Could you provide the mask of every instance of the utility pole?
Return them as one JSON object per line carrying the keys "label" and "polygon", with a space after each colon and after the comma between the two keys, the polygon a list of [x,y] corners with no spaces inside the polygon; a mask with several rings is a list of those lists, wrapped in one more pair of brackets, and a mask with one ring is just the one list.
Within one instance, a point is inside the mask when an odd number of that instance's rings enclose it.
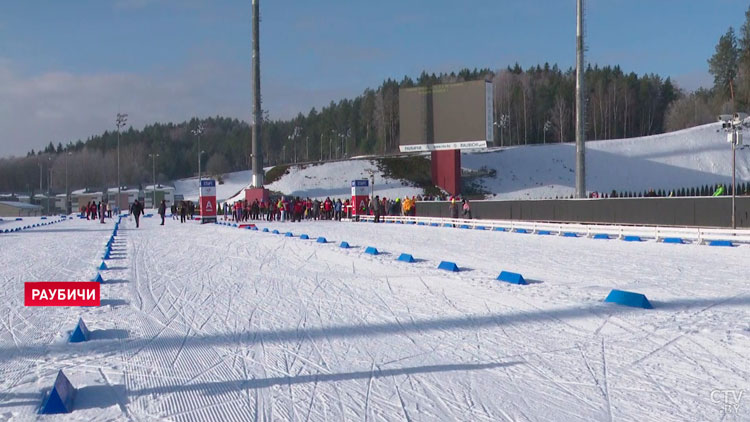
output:
{"label": "utility pole", "polygon": [[576,198],[586,198],[585,173],[585,128],[584,124],[585,118],[584,89],[584,9],[584,0],[577,0],[577,22],[576,45]]}
{"label": "utility pole", "polygon": [[155,168],[155,161],[158,156],[159,158],[159,154],[149,154],[149,157],[151,157],[153,162],[152,167],[153,185],[152,187],[153,193],[152,208],[156,208],[156,189]]}
{"label": "utility pole", "polygon": [[258,188],[263,187],[263,163],[261,149],[261,125],[262,121],[261,98],[260,80],[259,25],[259,0],[252,0],[252,62],[253,84],[253,94],[254,100],[252,121],[253,125],[252,130],[252,186]]}
{"label": "utility pole", "polygon": [[201,144],[200,142],[201,138],[201,134],[205,131],[203,125],[199,121],[198,127],[190,132],[197,136],[198,144],[198,186],[200,190],[201,176],[201,156],[204,151],[201,150]]}
{"label": "utility pole", "polygon": [[68,165],[69,157],[70,155],[71,157],[72,153],[70,151],[66,153],[65,170],[65,210],[66,214],[70,214],[72,210],[70,206],[68,176]]}
{"label": "utility pole", "polygon": [[117,185],[118,183],[117,191],[116,210],[119,215],[120,199],[121,190],[120,169],[120,134],[121,128],[125,126],[127,119],[128,115],[123,113],[117,113],[116,119],[117,135]]}
{"label": "utility pole", "polygon": [[309,136],[306,136],[306,161],[310,162],[309,161]]}

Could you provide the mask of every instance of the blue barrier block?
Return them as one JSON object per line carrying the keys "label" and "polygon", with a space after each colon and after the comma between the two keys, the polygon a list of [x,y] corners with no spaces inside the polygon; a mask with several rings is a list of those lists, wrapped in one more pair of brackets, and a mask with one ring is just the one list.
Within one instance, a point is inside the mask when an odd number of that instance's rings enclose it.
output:
{"label": "blue barrier block", "polygon": [[252,226],[251,225],[250,230],[254,231],[258,231],[258,227],[256,226]]}
{"label": "blue barrier block", "polygon": [[100,270],[106,270],[109,268],[105,265],[107,264],[103,261],[102,262],[98,268]]}
{"label": "blue barrier block", "polygon": [[280,234],[278,230],[274,230],[273,229],[272,234]]}
{"label": "blue barrier block", "polygon": [[293,233],[291,232],[286,232],[285,235],[285,237],[294,237]]}
{"label": "blue barrier block", "polygon": [[77,390],[72,385],[64,374],[61,369],[58,374],[52,389],[47,397],[45,398],[39,411],[40,414],[53,414],[68,413],[72,412]]}
{"label": "blue barrier block", "polygon": [[142,217],[146,218],[152,218],[153,216],[153,214],[147,214]]}
{"label": "blue barrier block", "polygon": [[541,230],[536,233],[539,235],[551,235],[551,232],[547,230]]}
{"label": "blue barrier block", "polygon": [[401,253],[397,260],[399,261],[411,263],[416,262],[411,254]]}
{"label": "blue barrier block", "polygon": [[88,341],[90,337],[90,333],[88,329],[83,320],[80,317],[78,323],[75,329],[72,333],[69,338],[69,343],[76,343],[81,342]]}
{"label": "blue barrier block", "polygon": [[734,246],[732,242],[727,240],[714,240],[709,242],[709,246],[715,246],[732,247]]}
{"label": "blue barrier block", "polygon": [[526,234],[529,232],[525,229],[515,229],[516,234],[517,233]]}
{"label": "blue barrier block", "polygon": [[427,224],[423,222],[418,222],[417,225],[424,226]]}
{"label": "blue barrier block", "polygon": [[107,260],[111,259],[111,254],[109,250],[106,250],[104,254],[102,259]]}
{"label": "blue barrier block", "polygon": [[393,221],[387,220],[389,221],[384,221],[389,224],[393,223]]}
{"label": "blue barrier block", "polygon": [[365,251],[366,254],[377,255],[379,254],[379,251],[374,247],[368,246]]}
{"label": "blue barrier block", "polygon": [[674,237],[663,238],[663,243],[679,244],[683,244],[684,242],[682,238]]}
{"label": "blue barrier block", "polygon": [[519,285],[526,285],[528,284],[525,280],[522,275],[517,273],[506,271],[502,271],[497,278],[497,280]]}
{"label": "blue barrier block", "polygon": [[610,236],[606,234],[601,234],[595,234],[593,237],[593,239],[610,239]]}
{"label": "blue barrier block", "polygon": [[396,221],[397,224],[403,224],[403,222],[401,221]]}
{"label": "blue barrier block", "polygon": [[407,224],[408,224],[412,225],[417,224],[413,221],[407,221],[406,225]]}
{"label": "blue barrier block", "polygon": [[486,230],[486,227],[484,226],[476,226],[475,229],[478,230]]}
{"label": "blue barrier block", "polygon": [[623,239],[624,241],[633,242],[638,242],[642,241],[641,237],[639,236],[624,236]]}
{"label": "blue barrier block", "polygon": [[564,234],[563,232],[563,237],[578,237],[578,234],[573,232],[565,232]]}
{"label": "blue barrier block", "polygon": [[344,248],[346,249],[350,248],[350,246],[348,242],[344,241],[342,241],[339,246],[340,248]]}
{"label": "blue barrier block", "polygon": [[310,237],[306,234],[301,234],[300,237],[300,239],[304,240],[308,240],[309,238]]}
{"label": "blue barrier block", "polygon": [[267,228],[265,228],[261,231],[267,233],[269,232],[269,229]]}
{"label": "blue barrier block", "polygon": [[324,237],[318,237],[316,241],[318,243],[327,243],[327,239]]}
{"label": "blue barrier block", "polygon": [[463,229],[470,229],[470,226],[468,225],[461,225],[460,228]]}
{"label": "blue barrier block", "polygon": [[100,273],[97,273],[96,277],[91,281],[102,283],[104,281]]}
{"label": "blue barrier block", "polygon": [[441,261],[439,265],[438,264],[438,269],[447,270],[445,271],[459,272],[459,268],[455,263],[447,261]]}
{"label": "blue barrier block", "polygon": [[644,294],[613,289],[604,301],[607,302],[615,303],[620,305],[648,309],[652,309],[652,306]]}
{"label": "blue barrier block", "polygon": [[23,218],[19,217],[18,217],[14,220],[17,221],[23,221]]}
{"label": "blue barrier block", "polygon": [[237,227],[237,224],[233,224],[232,227]]}
{"label": "blue barrier block", "polygon": [[41,219],[41,220],[45,220],[48,218],[46,216],[42,216]]}
{"label": "blue barrier block", "polygon": [[454,225],[450,223],[446,223],[442,226],[447,227],[453,227]]}
{"label": "blue barrier block", "polygon": [[501,232],[505,232],[506,230],[505,228],[501,227],[495,227],[493,231]]}

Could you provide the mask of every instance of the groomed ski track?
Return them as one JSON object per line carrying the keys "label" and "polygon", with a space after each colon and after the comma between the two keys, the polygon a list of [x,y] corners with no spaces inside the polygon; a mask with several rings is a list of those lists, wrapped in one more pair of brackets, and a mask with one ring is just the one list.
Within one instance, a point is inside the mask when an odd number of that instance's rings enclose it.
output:
{"label": "groomed ski track", "polygon": [[[750,301],[748,245],[731,248],[595,240],[416,226],[361,223],[257,223],[260,228],[279,229],[281,235],[215,225],[183,224],[168,219],[164,227],[156,217],[142,219],[141,228],[124,218],[102,287],[102,308],[24,308],[23,281],[91,280],[113,225],[77,220],[0,236],[1,277],[0,302],[0,420],[34,420],[43,393],[61,368],[79,390],[75,411],[54,420],[269,420],[473,420],[589,421],[594,420],[747,420],[750,415]],[[656,309],[645,311],[601,302],[612,287],[646,294]],[[746,390],[737,414],[728,414],[710,396],[714,389]],[[65,342],[80,315],[87,323],[95,339],[78,345]],[[508,285],[494,280],[501,270],[520,272],[532,283],[527,286]],[[454,274],[436,268],[441,259],[456,262],[463,271]],[[411,264],[395,261],[400,252],[412,253],[418,262]],[[380,256],[364,255],[364,246],[378,247]],[[353,246],[349,250],[337,247],[343,239]],[[326,236],[328,244],[315,243],[317,236]],[[312,240],[298,239],[305,232]]]}

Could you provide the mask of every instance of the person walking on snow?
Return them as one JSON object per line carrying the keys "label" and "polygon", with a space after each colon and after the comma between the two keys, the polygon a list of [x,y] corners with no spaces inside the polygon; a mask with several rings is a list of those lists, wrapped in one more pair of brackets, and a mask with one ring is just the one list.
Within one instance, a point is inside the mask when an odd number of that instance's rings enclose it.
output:
{"label": "person walking on snow", "polygon": [[166,204],[165,200],[162,200],[158,210],[158,212],[161,218],[161,224],[159,225],[164,225],[166,210]]}
{"label": "person walking on snow", "polygon": [[136,223],[136,228],[139,228],[139,223],[140,215],[143,214],[143,207],[140,203],[138,199],[136,199],[132,205],[131,208],[131,213],[135,219]]}

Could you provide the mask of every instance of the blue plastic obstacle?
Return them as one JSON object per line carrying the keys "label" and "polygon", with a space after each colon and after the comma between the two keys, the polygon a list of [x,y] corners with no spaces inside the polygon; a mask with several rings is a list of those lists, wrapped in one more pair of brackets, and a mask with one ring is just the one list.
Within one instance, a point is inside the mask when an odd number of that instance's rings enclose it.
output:
{"label": "blue plastic obstacle", "polygon": [[309,238],[310,237],[306,234],[301,234],[300,237],[300,239],[304,240],[308,240]]}
{"label": "blue plastic obstacle", "polygon": [[638,242],[642,241],[642,238],[639,236],[624,236],[623,239],[623,241],[634,242]]}
{"label": "blue plastic obstacle", "polygon": [[344,241],[342,241],[339,246],[341,248],[347,249],[351,247],[350,246],[348,242]]}
{"label": "blue plastic obstacle", "polygon": [[573,232],[565,232],[564,234],[563,232],[563,237],[578,237],[578,234]]}
{"label": "blue plastic obstacle", "polygon": [[470,226],[468,225],[461,225],[460,228],[463,229],[470,229]]}
{"label": "blue plastic obstacle", "polygon": [[273,234],[279,234],[281,233],[277,230],[273,230],[272,233]]}
{"label": "blue plastic obstacle", "polygon": [[293,233],[291,232],[286,232],[285,235],[285,237],[294,237]]}
{"label": "blue plastic obstacle", "polygon": [[14,220],[16,221],[23,221],[23,218],[19,217]]}
{"label": "blue plastic obstacle", "polygon": [[368,246],[365,250],[365,252],[366,254],[377,255],[379,254],[379,251],[374,247]]}
{"label": "blue plastic obstacle", "polygon": [[77,390],[72,385],[61,369],[58,374],[52,389],[47,397],[45,398],[39,411],[40,414],[51,414],[70,413],[73,409],[73,407]]}
{"label": "blue plastic obstacle", "polygon": [[427,224],[424,222],[418,222],[417,225],[421,226],[425,226]]}
{"label": "blue plastic obstacle", "polygon": [[677,237],[668,237],[663,239],[663,243],[679,244],[683,244],[684,242],[685,241],[681,238]]}
{"label": "blue plastic obstacle", "polygon": [[97,273],[96,277],[91,281],[102,283],[104,281],[100,273]]}
{"label": "blue plastic obstacle", "polygon": [[103,257],[104,260],[108,260],[112,258],[111,257],[110,251],[111,250],[107,249],[104,254]]}
{"label": "blue plastic obstacle", "polygon": [[455,263],[447,261],[441,261],[438,266],[437,268],[443,270],[455,272],[459,272],[459,268]]}
{"label": "blue plastic obstacle", "polygon": [[103,260],[102,262],[98,268],[100,270],[108,270],[108,268],[105,262]]}
{"label": "blue plastic obstacle", "polygon": [[262,232],[268,233],[269,231],[269,229],[267,228],[263,228]]}
{"label": "blue plastic obstacle", "polygon": [[653,307],[644,294],[613,289],[609,294],[605,300],[605,302],[610,302],[625,306],[647,309],[652,309]]}
{"label": "blue plastic obstacle", "polygon": [[86,325],[80,317],[78,323],[75,329],[71,334],[69,338],[69,343],[76,343],[81,342],[88,341],[90,337],[90,333]]}
{"label": "blue plastic obstacle", "polygon": [[501,232],[505,232],[506,230],[505,228],[501,227],[498,227],[494,228],[494,231]]}
{"label": "blue plastic obstacle", "polygon": [[518,233],[525,234],[529,232],[525,229],[515,229],[515,232]]}
{"label": "blue plastic obstacle", "polygon": [[551,232],[547,230],[541,230],[536,233],[539,235],[551,235]]}
{"label": "blue plastic obstacle", "polygon": [[522,285],[526,285],[528,284],[521,274],[507,271],[502,271],[497,278],[497,280],[513,284]]}
{"label": "blue plastic obstacle", "polygon": [[732,242],[727,240],[714,240],[709,242],[709,246],[717,246],[728,247],[732,247],[734,246]]}
{"label": "blue plastic obstacle", "polygon": [[413,225],[416,223],[413,221],[407,221],[406,224]]}
{"label": "blue plastic obstacle", "polygon": [[593,237],[593,239],[606,239],[606,240],[610,239],[610,237],[609,235],[600,233],[601,234],[595,234]]}
{"label": "blue plastic obstacle", "polygon": [[478,230],[486,230],[486,227],[484,226],[476,226],[475,229]]}
{"label": "blue plastic obstacle", "polygon": [[42,216],[41,219],[41,220],[45,220],[48,218],[46,216]]}
{"label": "blue plastic obstacle", "polygon": [[438,227],[439,225],[439,223],[431,223],[430,226],[434,227]]}
{"label": "blue plastic obstacle", "polygon": [[454,227],[454,225],[450,223],[446,223],[442,226],[447,227]]}
{"label": "blue plastic obstacle", "polygon": [[415,261],[415,260],[411,254],[401,253],[397,259],[399,261],[410,263],[416,262]]}
{"label": "blue plastic obstacle", "polygon": [[318,243],[327,243],[327,239],[324,237],[318,237],[316,241]]}

